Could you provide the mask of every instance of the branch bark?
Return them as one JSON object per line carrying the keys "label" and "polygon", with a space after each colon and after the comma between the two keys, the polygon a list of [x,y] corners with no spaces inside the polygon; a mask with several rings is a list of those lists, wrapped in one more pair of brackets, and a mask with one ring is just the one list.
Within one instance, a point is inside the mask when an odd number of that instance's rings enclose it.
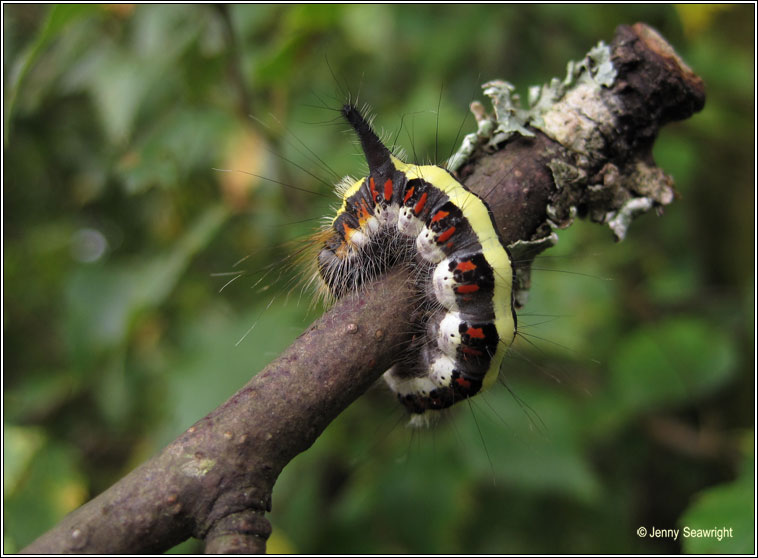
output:
{"label": "branch bark", "polygon": [[[192,426],[159,454],[70,515],[24,549],[24,553],[130,553],[163,551],[192,536],[205,540],[207,553],[262,553],[271,528],[264,514],[270,510],[272,489],[281,470],[295,455],[307,449],[334,418],[379,378],[409,341],[410,317],[396,312],[413,295],[403,271],[396,271],[369,286],[361,296],[348,296],[317,321],[279,357],[218,408]],[[566,226],[576,213],[613,227],[613,219],[633,216],[640,199],[650,200],[642,209],[659,208],[670,201],[671,180],[653,164],[651,149],[659,128],[667,122],[685,118],[704,107],[704,85],[656,32],[643,24],[619,27],[609,50],[615,75],[611,85],[591,89],[568,88],[529,125],[533,136],[514,135],[491,154],[481,145],[460,172],[467,186],[487,200],[505,243],[516,247],[522,241],[538,247],[556,226]]]}

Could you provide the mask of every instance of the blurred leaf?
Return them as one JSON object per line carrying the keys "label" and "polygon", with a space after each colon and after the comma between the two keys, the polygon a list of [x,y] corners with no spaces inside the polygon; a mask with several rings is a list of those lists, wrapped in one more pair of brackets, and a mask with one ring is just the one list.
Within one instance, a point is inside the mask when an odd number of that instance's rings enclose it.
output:
{"label": "blurred leaf", "polygon": [[14,542],[19,548],[25,546],[68,513],[82,504],[85,500],[88,493],[84,479],[77,465],[75,452],[68,446],[52,442],[46,444],[36,452],[25,473],[23,481],[11,494],[6,493],[4,501],[4,529],[12,533]]}
{"label": "blurred leaf", "polygon": [[207,209],[186,232],[169,253],[156,256],[151,259],[126,264],[83,267],[72,273],[66,292],[68,311],[67,332],[73,356],[82,368],[86,368],[101,354],[115,348],[124,342],[134,319],[140,312],[160,304],[170,293],[195,254],[209,243],[228,215],[223,206],[214,206]]}
{"label": "blurred leaf", "polygon": [[674,177],[678,188],[682,192],[686,192],[694,186],[693,181],[697,167],[698,147],[687,134],[676,134],[671,130],[665,130],[657,140],[654,146],[655,159],[661,164],[667,173]]}
{"label": "blurred leaf", "polygon": [[528,302],[520,314],[518,323],[521,335],[517,337],[514,347],[516,353],[525,352],[538,353],[543,359],[545,354],[573,355],[587,364],[604,356],[596,351],[614,338],[614,328],[619,310],[614,302],[619,288],[618,280],[610,271],[614,254],[625,246],[612,246],[610,236],[603,230],[584,222],[576,222],[570,229],[560,231],[558,246],[538,257],[533,264]]}
{"label": "blurred leaf", "polygon": [[130,388],[129,378],[125,366],[125,355],[117,350],[98,368],[99,374],[96,385],[92,387],[99,410],[105,424],[111,427],[125,424],[129,417],[129,413],[135,406],[134,398],[140,395]]}
{"label": "blurred leaf", "polygon": [[289,540],[283,531],[274,527],[271,534],[266,543],[266,554],[272,555],[281,554],[287,554],[289,555],[296,554],[295,548],[291,540]]}
{"label": "blurred leaf", "polygon": [[130,148],[123,155],[119,161],[116,170],[123,181],[124,188],[129,195],[141,194],[154,187],[169,190],[183,187],[195,172],[208,173],[222,155],[208,149],[208,145],[216,143],[238,125],[232,115],[210,109],[199,110],[192,108],[176,108],[162,114],[159,120],[153,123],[150,129],[130,144]]}
{"label": "blurred leaf", "polygon": [[36,427],[30,427],[12,426],[5,423],[3,427],[3,488],[6,496],[11,495],[18,486],[35,455],[46,442],[46,438],[43,429]]}
{"label": "blurred leaf", "polygon": [[92,82],[91,86],[96,106],[98,108],[103,126],[111,142],[118,144],[129,137],[138,109],[142,106],[144,97],[157,76],[155,67],[117,50],[110,50],[101,54],[100,64],[92,73]]}
{"label": "blurred leaf", "polygon": [[493,483],[536,494],[564,495],[586,503],[594,501],[602,494],[600,483],[587,460],[579,426],[582,410],[563,394],[545,393],[526,386],[510,385],[514,394],[498,386],[482,396],[488,401],[479,403],[473,401],[469,409],[459,413],[457,431],[464,432],[463,455],[478,477],[484,479],[491,477]]}
{"label": "blurred leaf", "polygon": [[[754,450],[752,444],[745,456],[739,476],[732,482],[719,485],[700,492],[680,519],[680,528],[694,530],[694,536],[682,536],[684,552],[695,554],[751,554],[755,548],[754,530],[755,524],[755,508],[754,504],[755,486],[755,469]],[[754,440],[754,434],[750,434],[749,441]]]}
{"label": "blurred leaf", "polygon": [[422,548],[431,553],[439,553],[456,546],[457,531],[455,527],[465,523],[472,511],[466,475],[460,474],[456,465],[459,458],[443,445],[438,452],[419,452],[410,456],[408,461],[390,464],[383,467],[368,467],[358,471],[338,506],[333,511],[334,519],[345,525],[352,534],[351,540],[338,541],[337,552],[345,552],[351,548],[363,548],[360,543],[361,533],[371,533],[373,537],[384,531],[392,534],[390,544],[384,543],[385,552],[405,553]]}
{"label": "blurred leaf", "polygon": [[195,538],[190,538],[166,551],[166,554],[195,555],[203,554],[203,547],[204,549],[203,541]]}
{"label": "blurred leaf", "polygon": [[5,394],[5,416],[6,420],[10,417],[15,421],[21,422],[36,421],[49,416],[74,393],[78,386],[73,374],[69,371],[58,371],[52,372],[45,371],[40,374],[31,375],[21,384]]}
{"label": "blurred leaf", "polygon": [[167,389],[171,396],[163,405],[166,418],[166,429],[162,431],[158,446],[166,443],[220,404],[250,380],[252,376],[277,356],[308,324],[303,318],[304,309],[294,304],[286,304],[279,298],[270,306],[271,297],[264,295],[258,305],[236,315],[231,315],[219,309],[208,311],[198,320],[185,324],[181,331],[181,343],[185,349],[178,361],[168,363],[166,375]]}
{"label": "blurred leaf", "polygon": [[228,171],[221,175],[219,183],[227,205],[234,210],[246,209],[251,191],[262,182],[256,175],[261,175],[264,159],[266,155],[264,140],[254,127],[248,125],[238,127],[229,138],[228,145],[225,149],[224,158],[222,169]]}
{"label": "blurred leaf", "polygon": [[611,364],[611,394],[616,404],[627,412],[644,411],[698,397],[721,385],[734,375],[736,360],[736,348],[728,333],[697,318],[673,318],[658,324],[645,327],[630,335],[619,348]]}
{"label": "blurred leaf", "polygon": [[32,43],[28,46],[26,50],[16,61],[11,71],[8,88],[8,94],[5,115],[5,144],[9,139],[14,107],[25,77],[44,49],[64,31],[68,24],[77,19],[100,12],[101,8],[95,4],[65,4],[61,5],[51,5],[46,18]]}
{"label": "blurred leaf", "polygon": [[174,81],[182,79],[181,67],[176,66],[176,61],[185,49],[200,36],[203,24],[203,8],[195,6],[153,6],[153,10],[140,7],[135,12],[133,19],[133,50],[122,49],[119,45],[109,45],[103,48],[96,62],[90,69],[89,88],[100,114],[103,125],[111,141],[117,145],[130,137],[138,115],[147,112],[162,95],[170,94],[167,90],[175,90]]}
{"label": "blurred leaf", "polygon": [[[343,6],[344,16],[341,20],[346,36],[353,48],[363,50],[382,56],[382,49],[377,49],[379,45],[388,44],[392,41],[395,28],[391,7],[383,4],[353,5],[348,4]],[[384,55],[388,55],[390,50],[385,48]]]}
{"label": "blurred leaf", "polygon": [[698,35],[702,30],[712,24],[718,13],[730,9],[730,4],[676,4],[675,7],[681,19],[685,34],[691,37]]}

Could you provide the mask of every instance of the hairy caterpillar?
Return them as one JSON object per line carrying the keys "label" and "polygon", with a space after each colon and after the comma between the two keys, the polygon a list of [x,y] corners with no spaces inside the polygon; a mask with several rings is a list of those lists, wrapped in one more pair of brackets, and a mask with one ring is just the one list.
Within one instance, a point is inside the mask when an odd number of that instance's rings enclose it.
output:
{"label": "hairy caterpillar", "polygon": [[431,411],[444,409],[487,388],[496,380],[503,358],[515,335],[516,321],[512,298],[512,266],[508,253],[498,237],[491,214],[484,201],[464,187],[448,171],[436,166],[407,164],[391,154],[356,107],[346,103],[341,112],[358,135],[369,169],[369,175],[356,181],[347,180],[337,187],[343,203],[329,225],[318,258],[318,272],[327,289],[338,299],[392,267],[406,263],[413,266],[416,284],[426,310],[414,356],[396,364],[384,374],[384,379],[408,412],[417,417]]}

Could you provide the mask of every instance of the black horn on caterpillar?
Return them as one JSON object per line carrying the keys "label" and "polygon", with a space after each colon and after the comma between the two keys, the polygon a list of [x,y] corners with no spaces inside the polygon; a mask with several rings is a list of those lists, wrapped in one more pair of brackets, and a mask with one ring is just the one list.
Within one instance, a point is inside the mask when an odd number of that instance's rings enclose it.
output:
{"label": "black horn on caterpillar", "polygon": [[387,175],[391,173],[394,169],[391,159],[391,154],[388,148],[383,144],[370,125],[356,107],[350,104],[345,104],[342,109],[342,114],[351,125],[355,131],[360,141],[371,174]]}

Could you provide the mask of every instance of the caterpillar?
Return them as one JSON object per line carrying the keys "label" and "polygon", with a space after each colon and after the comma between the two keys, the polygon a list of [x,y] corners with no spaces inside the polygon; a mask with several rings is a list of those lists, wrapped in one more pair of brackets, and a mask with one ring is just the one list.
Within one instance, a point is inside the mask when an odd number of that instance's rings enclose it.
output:
{"label": "caterpillar", "polygon": [[369,170],[368,175],[358,180],[345,179],[337,188],[343,202],[321,237],[323,241],[317,259],[318,275],[329,292],[337,298],[359,289],[371,279],[398,265],[409,264],[414,270],[413,278],[425,309],[418,340],[413,344],[414,354],[391,367],[382,377],[414,420],[449,407],[486,389],[495,381],[507,349],[513,341],[516,330],[516,319],[512,295],[512,265],[508,252],[499,238],[491,213],[483,200],[468,190],[448,171],[435,165],[416,165],[403,162],[384,145],[359,110],[353,104],[345,104],[340,112],[358,136]]}

